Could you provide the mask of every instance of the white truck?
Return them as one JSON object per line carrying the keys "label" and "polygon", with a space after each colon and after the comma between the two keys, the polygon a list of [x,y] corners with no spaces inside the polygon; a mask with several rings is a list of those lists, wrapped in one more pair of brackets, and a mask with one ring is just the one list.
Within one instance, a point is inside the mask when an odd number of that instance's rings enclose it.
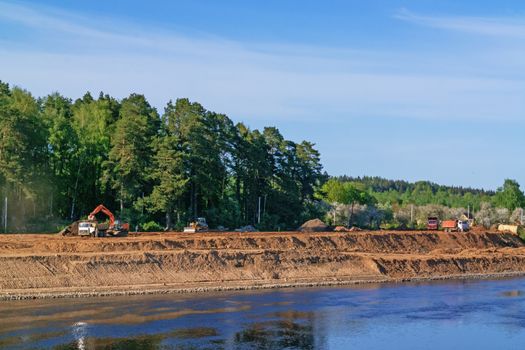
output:
{"label": "white truck", "polygon": [[470,228],[469,223],[467,220],[458,220],[458,222],[457,226],[459,231],[461,232],[465,232],[469,231]]}
{"label": "white truck", "polygon": [[93,237],[97,235],[97,223],[93,221],[80,221],[78,224],[78,235],[81,236],[93,236]]}

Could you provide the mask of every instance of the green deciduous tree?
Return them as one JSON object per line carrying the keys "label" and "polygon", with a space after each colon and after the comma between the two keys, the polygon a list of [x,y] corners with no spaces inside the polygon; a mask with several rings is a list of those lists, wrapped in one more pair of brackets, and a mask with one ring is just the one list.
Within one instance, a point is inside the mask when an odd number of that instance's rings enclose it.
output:
{"label": "green deciduous tree", "polygon": [[350,205],[350,209],[348,223],[348,227],[352,226],[353,212],[355,204],[373,204],[375,201],[373,197],[367,192],[363,185],[356,183],[348,182],[344,182],[334,179],[330,179],[320,188],[320,196],[330,203],[334,203]]}
{"label": "green deciduous tree", "polygon": [[498,207],[508,208],[507,209],[512,212],[514,209],[524,207],[525,205],[525,194],[521,191],[520,186],[515,180],[506,179],[502,187],[498,188],[498,189],[494,197],[494,204]]}
{"label": "green deciduous tree", "polygon": [[52,182],[54,189],[53,200],[55,209],[59,216],[72,218],[74,209],[76,180],[78,176],[79,162],[79,152],[77,135],[72,125],[72,119],[71,100],[57,93],[54,93],[44,98],[42,102],[42,118],[47,128],[49,153],[49,164],[52,175]]}
{"label": "green deciduous tree", "polygon": [[36,214],[38,195],[46,191],[47,180],[46,173],[44,167],[46,159],[47,146],[43,123],[39,117],[39,111],[37,102],[28,92],[18,88],[10,89],[8,85],[0,82],[0,185],[2,198],[10,198],[11,217],[11,221],[17,224],[25,223],[27,215],[26,214],[28,205],[31,205],[33,214]]}
{"label": "green deciduous tree", "polygon": [[8,85],[0,82],[0,172],[3,184],[8,183],[16,187],[28,196],[32,196],[34,192],[32,185],[35,178],[34,168],[39,162],[43,160],[45,149],[45,141],[38,117],[38,108],[36,102],[32,99],[31,95],[22,90],[16,88],[10,91]]}
{"label": "green deciduous tree", "polygon": [[72,108],[72,126],[77,136],[78,148],[78,166],[76,174],[75,185],[74,199],[77,204],[76,211],[80,213],[90,212],[99,202],[114,202],[105,196],[105,190],[101,182],[103,170],[102,164],[107,161],[110,148],[110,140],[114,130],[115,114],[118,113],[118,103],[113,99],[101,94],[98,100],[94,100],[90,93],[86,93],[82,99],[76,100]]}

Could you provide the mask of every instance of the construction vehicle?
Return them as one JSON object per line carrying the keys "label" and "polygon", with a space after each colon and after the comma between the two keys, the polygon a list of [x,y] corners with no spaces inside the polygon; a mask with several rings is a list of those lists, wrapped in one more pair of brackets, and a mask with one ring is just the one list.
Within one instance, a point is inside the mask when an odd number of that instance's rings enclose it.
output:
{"label": "construction vehicle", "polygon": [[470,227],[470,225],[469,220],[458,220],[458,224],[457,226],[459,231],[461,232],[465,232],[469,231]]}
{"label": "construction vehicle", "polygon": [[[88,216],[88,219],[77,221],[67,227],[59,233],[66,236],[81,236],[104,237],[106,236],[121,237],[127,236],[129,231],[129,223],[122,223],[118,220],[116,220],[112,212],[100,203]],[[108,223],[103,222],[99,223],[96,218],[96,214],[101,212],[108,217],[109,221]]]}
{"label": "construction vehicle", "polygon": [[447,232],[451,232],[456,230],[457,228],[457,220],[445,220],[441,222],[441,226],[444,231]]}
{"label": "construction vehicle", "polygon": [[458,220],[454,219],[456,220],[446,220],[442,221],[441,225],[442,229],[446,232],[452,232],[456,231],[465,232],[469,230],[469,222],[466,220]]}
{"label": "construction vehicle", "polygon": [[96,236],[97,234],[97,223],[94,221],[79,221],[78,224],[78,236]]}
{"label": "construction vehicle", "polygon": [[439,228],[439,221],[437,217],[428,217],[427,222],[427,229],[430,230],[438,230]]}
{"label": "construction vehicle", "polygon": [[197,217],[195,221],[190,222],[188,226],[183,228],[185,233],[208,232],[209,228],[205,218],[201,217]]}

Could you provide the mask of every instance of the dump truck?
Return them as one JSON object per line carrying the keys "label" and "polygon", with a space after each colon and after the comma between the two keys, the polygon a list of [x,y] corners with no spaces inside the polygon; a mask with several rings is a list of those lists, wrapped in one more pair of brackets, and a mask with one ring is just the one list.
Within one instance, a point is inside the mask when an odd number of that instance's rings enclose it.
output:
{"label": "dump truck", "polygon": [[438,230],[439,228],[439,221],[437,217],[428,217],[427,222],[427,229],[430,230]]}
{"label": "dump truck", "polygon": [[441,222],[441,228],[446,232],[455,232],[459,231],[461,232],[465,232],[469,230],[469,224],[467,220],[459,220],[455,219],[453,220],[445,220]]}
{"label": "dump truck", "polygon": [[457,220],[445,220],[441,222],[441,227],[445,232],[449,232],[456,231],[457,229]]}
{"label": "dump truck", "polygon": [[457,226],[459,231],[461,232],[465,232],[469,231],[470,227],[470,225],[469,220],[458,220],[458,224]]}

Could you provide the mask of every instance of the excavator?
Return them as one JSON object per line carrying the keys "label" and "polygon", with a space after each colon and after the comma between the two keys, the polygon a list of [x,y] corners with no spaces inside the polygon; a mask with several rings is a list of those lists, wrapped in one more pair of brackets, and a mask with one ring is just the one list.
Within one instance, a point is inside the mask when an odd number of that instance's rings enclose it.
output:
{"label": "excavator", "polygon": [[[129,229],[129,223],[122,223],[118,220],[116,220],[112,212],[100,203],[88,216],[88,219],[77,221],[63,229],[63,230],[58,233],[64,236],[81,236],[104,237],[108,236],[117,237],[124,237],[128,235]],[[103,222],[99,223],[95,215],[99,213],[103,213],[108,217],[109,221],[108,223]]]}

